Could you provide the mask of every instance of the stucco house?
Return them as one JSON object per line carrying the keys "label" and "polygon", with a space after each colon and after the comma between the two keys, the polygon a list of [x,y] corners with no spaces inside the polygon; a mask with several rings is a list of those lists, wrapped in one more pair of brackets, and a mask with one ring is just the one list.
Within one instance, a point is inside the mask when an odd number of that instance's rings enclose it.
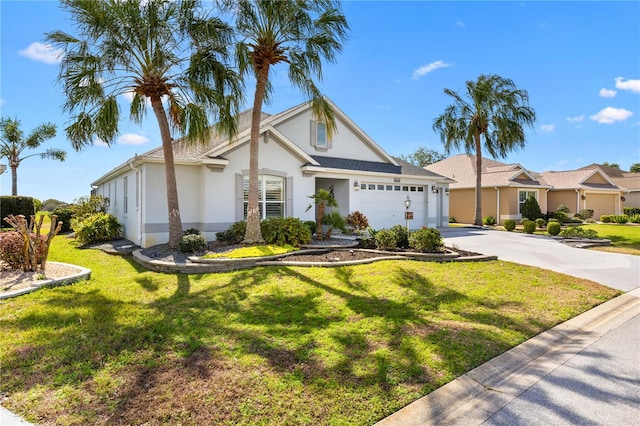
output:
{"label": "stucco house", "polygon": [[[259,166],[260,170],[260,205],[263,218],[278,216],[315,220],[314,209],[306,210],[312,200],[308,197],[321,188],[333,191],[342,216],[358,210],[364,214],[373,228],[379,229],[405,223],[405,201],[409,196],[413,218],[408,222],[411,229],[448,226],[449,207],[448,188],[452,180],[433,172],[412,165],[389,155],[332,102],[338,129],[329,139],[324,123],[315,121],[308,102],[274,115],[263,113],[260,128]],[[198,228],[208,240],[214,240],[216,232],[228,229],[232,223],[246,218],[251,110],[239,116],[238,133],[234,138],[214,137],[205,145],[186,145],[181,141],[174,142],[175,167],[183,229]],[[110,198],[110,210],[124,226],[125,237],[144,247],[168,242],[168,224],[162,147],[150,151],[132,158],[93,182],[92,193]]]}
{"label": "stucco house", "polygon": [[623,193],[620,198],[624,207],[629,207],[640,208],[640,173],[637,172],[633,173],[616,168],[597,164],[592,164],[581,169],[590,169],[599,168],[606,174],[613,183],[621,189]]}
{"label": "stucco house", "polygon": [[[528,197],[534,196],[538,202],[542,212],[555,211],[562,203],[570,208],[570,216],[586,209],[592,209],[596,219],[605,214],[622,214],[625,197],[633,198],[640,190],[634,177],[627,177],[623,171],[619,180],[615,180],[607,174],[602,166],[592,165],[578,170],[562,171],[550,171],[539,173],[529,170],[517,163],[507,164],[490,159],[482,159],[482,217],[492,216],[500,223],[507,219],[521,219],[520,207]],[[449,215],[462,223],[472,223],[474,218],[476,166],[476,156],[468,154],[461,154],[426,166],[427,170],[449,177],[456,181],[449,186],[450,192]],[[632,187],[636,184],[635,190],[622,187],[618,183],[623,180]]]}

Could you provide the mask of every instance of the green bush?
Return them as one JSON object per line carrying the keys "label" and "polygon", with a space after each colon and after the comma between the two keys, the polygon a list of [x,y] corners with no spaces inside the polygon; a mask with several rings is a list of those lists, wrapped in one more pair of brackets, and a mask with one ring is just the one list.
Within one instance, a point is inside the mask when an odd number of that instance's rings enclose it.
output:
{"label": "green bush", "polygon": [[90,216],[99,213],[107,213],[110,205],[109,199],[100,195],[92,195],[88,197],[81,197],[73,202],[75,203],[70,206],[73,212],[74,218],[81,219],[86,216]]}
{"label": "green bush", "polygon": [[529,220],[528,220],[523,223],[523,226],[525,233],[529,234],[533,234],[535,232],[536,228],[536,222]]}
{"label": "green bush", "polygon": [[583,209],[585,210],[581,210],[577,215],[583,220],[586,220],[592,218],[593,218],[594,212],[594,210],[590,209]]}
{"label": "green bush", "polygon": [[614,215],[601,215],[600,218],[600,222],[605,223],[612,223]]}
{"label": "green bush", "polygon": [[317,223],[314,221],[305,221],[304,223],[307,228],[309,228],[309,230],[312,236],[314,235],[317,229]]}
{"label": "green bush", "polygon": [[295,247],[300,247],[300,245],[309,243],[312,237],[309,229],[301,219],[290,217],[286,218],[276,217],[267,219],[261,222],[261,229],[262,235],[267,244],[274,244],[280,246],[288,244]]}
{"label": "green bush", "polygon": [[535,222],[538,227],[539,228],[543,228],[546,224],[545,220],[543,218],[539,218],[535,220]]}
{"label": "green bush", "polygon": [[231,227],[227,230],[216,233],[216,240],[223,243],[232,244],[237,244],[241,242],[244,238],[246,231],[246,221],[238,221],[231,225]]}
{"label": "green bush", "polygon": [[451,216],[449,218],[449,223],[456,223],[456,221],[455,217]]}
{"label": "green bush", "polygon": [[50,212],[52,212],[57,208],[61,206],[66,205],[67,204],[63,202],[55,199],[48,199],[43,202],[42,206],[42,210]]}
{"label": "green bush", "polygon": [[[24,240],[21,234],[15,231],[9,231],[0,233],[0,260],[5,262],[13,269],[21,269],[24,262]],[[39,264],[44,255],[45,248],[46,236],[42,235],[40,237],[42,244],[39,245],[39,251],[37,255]]]}
{"label": "green bush", "polygon": [[548,221],[548,223],[555,222],[555,223],[559,223],[558,219],[556,218],[550,218]]}
{"label": "green bush", "polygon": [[398,245],[397,237],[396,233],[388,229],[383,229],[375,233],[375,240],[376,248],[380,250],[393,250],[397,249]]}
{"label": "green bush", "polygon": [[61,205],[56,208],[52,213],[52,215],[56,215],[59,222],[62,222],[62,226],[60,232],[63,233],[67,233],[72,231],[71,223],[73,216],[73,212],[71,208],[67,205]]}
{"label": "green bush", "polygon": [[558,211],[557,213],[556,211],[555,217],[559,222],[564,223],[569,221],[569,218],[567,213],[566,212]]}
{"label": "green bush", "polygon": [[197,234],[185,234],[181,239],[179,243],[179,250],[184,253],[192,253],[204,251],[206,248],[206,242],[205,238],[201,235]]}
{"label": "green bush", "polygon": [[634,214],[636,215],[632,215],[629,217],[629,221],[632,223],[640,223],[640,214]]}
{"label": "green bush", "polygon": [[324,214],[323,221],[323,226],[327,226],[327,230],[324,235],[324,239],[327,239],[331,237],[331,234],[334,229],[338,229],[342,231],[342,232],[346,232],[346,225],[347,221],[345,217],[342,216],[338,210],[333,210]]}
{"label": "green bush", "polygon": [[437,229],[429,228],[422,228],[422,229],[412,232],[409,237],[409,247],[418,252],[438,252],[444,245],[444,243],[440,233]]}
{"label": "green bush", "polygon": [[80,219],[72,218],[72,227],[76,234],[77,240],[82,244],[90,244],[117,239],[121,236],[122,226],[113,215],[105,213],[96,213]]}
{"label": "green bush", "polygon": [[521,215],[531,220],[534,220],[542,217],[542,213],[538,203],[534,196],[530,196],[521,206]]}
{"label": "green bush", "polygon": [[483,219],[483,224],[487,226],[494,226],[496,223],[496,219],[492,216],[488,216]]}
{"label": "green bush", "polygon": [[557,212],[564,213],[569,213],[570,210],[569,207],[563,204],[559,204],[561,205],[557,208]]}
{"label": "green bush", "polygon": [[11,214],[15,216],[24,215],[27,221],[30,222],[30,216],[35,214],[36,212],[34,204],[34,200],[32,197],[16,196],[0,196],[0,228],[6,227],[9,225],[3,219]]}
{"label": "green bush", "polygon": [[598,222],[596,220],[592,218],[589,218],[583,221],[585,222],[583,223],[594,224]]}
{"label": "green bush", "polygon": [[547,225],[547,231],[549,235],[556,236],[561,232],[561,227],[560,223],[556,222],[552,222],[550,221]]}
{"label": "green bush", "polygon": [[34,197],[33,199],[34,213],[41,211],[43,202],[38,199]]}
{"label": "green bush", "polygon": [[621,224],[625,224],[629,222],[629,217],[625,214],[621,214],[623,215],[617,215],[613,216],[613,221],[616,223]]}
{"label": "green bush", "polygon": [[586,238],[590,239],[597,238],[597,231],[576,226],[571,226],[562,230],[559,235],[566,238]]}
{"label": "green bush", "polygon": [[196,228],[189,228],[183,232],[183,235],[201,235],[200,230]]}
{"label": "green bush", "polygon": [[368,228],[369,225],[367,217],[358,211],[354,211],[347,216],[347,224],[355,230],[353,231],[362,231]]}
{"label": "green bush", "polygon": [[623,213],[631,217],[631,216],[640,215],[640,208],[632,207],[624,207],[623,209]]}
{"label": "green bush", "polygon": [[405,249],[409,247],[409,241],[408,237],[409,237],[406,227],[401,225],[395,225],[390,228],[390,231],[394,233],[396,238],[396,248],[400,248]]}
{"label": "green bush", "polygon": [[516,228],[516,224],[515,220],[511,219],[508,219],[504,221],[504,226],[507,231],[512,231]]}

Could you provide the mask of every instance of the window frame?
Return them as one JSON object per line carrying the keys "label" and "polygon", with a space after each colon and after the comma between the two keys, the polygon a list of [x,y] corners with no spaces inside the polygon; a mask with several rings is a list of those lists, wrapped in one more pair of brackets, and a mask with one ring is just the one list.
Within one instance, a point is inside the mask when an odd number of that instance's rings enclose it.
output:
{"label": "window frame", "polygon": [[[260,212],[261,221],[262,220],[272,217],[286,217],[287,213],[286,208],[286,200],[287,196],[286,191],[287,182],[285,177],[276,175],[261,174],[258,176],[259,182],[259,190],[258,201]],[[272,182],[276,180],[281,184],[280,189],[280,200],[269,199],[268,194],[267,187],[269,179],[272,179]],[[242,180],[243,202],[243,217],[245,221],[247,218],[248,194],[248,185],[249,175],[243,175]],[[280,205],[281,214],[279,216],[267,215],[269,210],[267,206]]]}
{"label": "window frame", "polygon": [[[536,190],[529,190],[519,189],[518,192],[518,214],[521,215],[521,208],[524,203],[532,194],[536,200],[537,202],[538,200],[538,191]],[[525,199],[521,201],[521,194],[526,194],[524,198]]]}

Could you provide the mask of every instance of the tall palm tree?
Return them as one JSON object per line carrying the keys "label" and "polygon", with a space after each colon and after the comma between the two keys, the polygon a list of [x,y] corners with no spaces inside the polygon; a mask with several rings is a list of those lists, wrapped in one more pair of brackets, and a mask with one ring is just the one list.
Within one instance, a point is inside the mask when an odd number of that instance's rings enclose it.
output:
{"label": "tall palm tree", "polygon": [[235,116],[241,92],[237,74],[225,63],[233,38],[233,31],[222,20],[205,14],[198,0],[185,0],[178,2],[167,0],[109,0],[105,1],[85,0],[62,0],[63,5],[70,13],[80,33],[78,38],[60,31],[48,33],[48,39],[64,50],[59,78],[66,94],[65,110],[73,115],[72,123],[66,128],[67,135],[76,151],[92,144],[96,138],[111,145],[119,133],[120,107],[116,97],[123,95],[132,96],[129,111],[130,120],[140,124],[146,113],[147,101],[151,105],[159,126],[164,157],[169,229],[169,246],[176,247],[182,235],[182,228],[175,175],[172,132],[190,142],[206,143],[209,137],[211,114],[219,116],[218,131],[232,133],[236,131]]}
{"label": "tall palm tree", "polygon": [[236,18],[236,28],[240,37],[236,50],[240,72],[245,75],[252,71],[256,81],[253,103],[250,143],[249,186],[246,234],[244,244],[252,244],[261,243],[258,179],[259,126],[263,102],[267,99],[270,91],[269,74],[271,67],[283,63],[288,64],[288,74],[290,82],[311,98],[313,115],[319,120],[326,123],[329,136],[336,127],[333,111],[329,103],[321,94],[313,79],[322,80],[322,60],[335,62],[336,56],[342,49],[349,27],[338,2],[331,0],[242,0],[238,2],[230,2],[233,6]]}
{"label": "tall palm tree", "polygon": [[533,127],[536,117],[534,110],[529,105],[528,91],[518,89],[512,80],[491,74],[492,75],[480,75],[477,81],[466,81],[466,98],[451,89],[444,89],[444,93],[454,98],[454,103],[446,108],[444,113],[436,118],[433,123],[433,130],[439,133],[447,154],[453,149],[463,148],[468,152],[475,152],[476,158],[475,225],[482,225],[481,198],[482,152],[483,147],[491,157],[505,158],[509,152],[525,146],[525,135],[523,126]]}
{"label": "tall palm tree", "polygon": [[12,195],[17,196],[17,169],[22,161],[33,156],[39,156],[44,159],[54,159],[60,161],[65,161],[66,157],[66,152],[60,149],[51,148],[43,152],[22,156],[23,151],[27,149],[37,149],[43,142],[56,136],[56,126],[50,122],[37,126],[25,139],[23,131],[19,128],[21,123],[17,118],[11,119],[0,119],[0,158],[7,157],[12,176]]}

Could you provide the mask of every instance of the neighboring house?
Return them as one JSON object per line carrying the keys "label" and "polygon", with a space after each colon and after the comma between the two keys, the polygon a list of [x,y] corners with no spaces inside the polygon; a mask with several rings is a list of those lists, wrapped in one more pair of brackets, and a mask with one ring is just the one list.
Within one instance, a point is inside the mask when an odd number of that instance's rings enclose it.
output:
{"label": "neighboring house", "polygon": [[[622,214],[624,204],[630,206],[636,196],[640,197],[639,174],[622,172],[616,178],[608,176],[609,168],[593,165],[577,170],[538,173],[528,170],[519,164],[507,164],[489,159],[483,159],[482,170],[482,217],[493,216],[500,224],[506,219],[521,219],[520,208],[529,195],[535,197],[543,213],[555,211],[562,203],[570,208],[570,216],[586,209],[594,210],[594,219],[606,214]],[[468,154],[462,154],[428,165],[426,169],[451,178],[457,182],[450,184],[450,197],[449,214],[459,222],[472,224],[474,217],[476,165],[476,157]]]}
{"label": "neighboring house", "polygon": [[[534,196],[538,202],[543,213],[547,209],[546,194],[550,187],[539,179],[536,175],[519,164],[507,164],[489,159],[483,159],[482,166],[482,218],[492,216],[500,223],[507,219],[521,219],[520,208],[529,196]],[[425,166],[427,170],[449,177],[456,181],[450,185],[449,215],[461,223],[473,223],[475,212],[476,164],[476,157],[469,154],[462,154]]]}
{"label": "neighboring house", "polygon": [[620,198],[624,207],[631,207],[640,208],[640,173],[633,173],[615,168],[596,164],[592,164],[581,169],[588,169],[599,168],[608,176],[613,183],[621,189],[623,193]]}
{"label": "neighboring house", "polygon": [[[409,228],[448,226],[448,187],[451,180],[435,173],[412,165],[389,155],[333,103],[338,130],[329,139],[324,123],[315,121],[308,102],[274,115],[263,113],[260,128],[260,206],[263,218],[281,216],[315,220],[315,209],[306,209],[313,202],[309,197],[321,188],[333,191],[342,216],[358,210],[365,215],[375,230],[399,224],[405,225],[405,199],[410,197],[413,217],[409,222]],[[174,142],[174,151],[181,217],[184,229],[197,228],[210,240],[215,240],[215,233],[227,229],[235,222],[246,218],[251,110],[239,116],[238,135],[230,139],[215,137],[206,146],[186,145],[180,141]],[[143,154],[137,155],[98,179],[92,185],[92,193],[110,198],[110,210],[124,226],[125,237],[144,247],[168,242],[168,226],[163,151],[160,147]]]}

